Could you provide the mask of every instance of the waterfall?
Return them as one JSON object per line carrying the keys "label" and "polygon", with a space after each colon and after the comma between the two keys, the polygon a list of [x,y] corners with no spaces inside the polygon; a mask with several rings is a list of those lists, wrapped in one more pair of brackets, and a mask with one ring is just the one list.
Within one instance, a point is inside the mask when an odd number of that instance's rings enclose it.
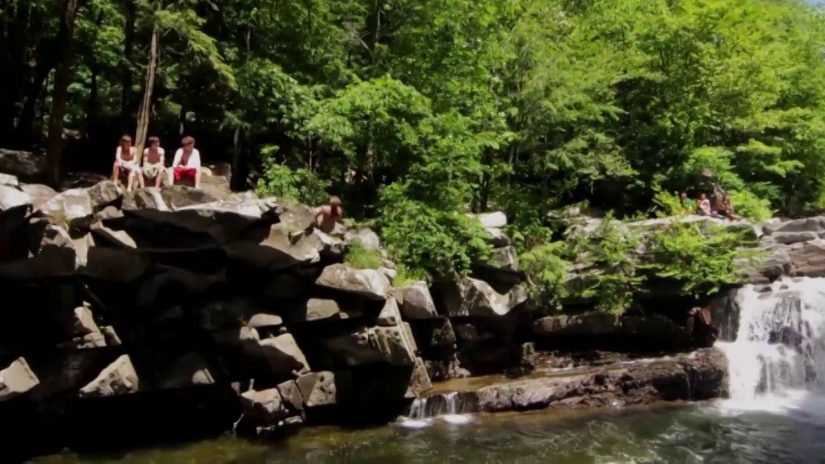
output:
{"label": "waterfall", "polygon": [[411,405],[407,415],[399,418],[399,423],[408,427],[421,427],[431,424],[433,419],[437,419],[454,424],[463,424],[472,421],[471,413],[477,412],[477,405],[472,394],[467,394],[459,392],[448,392],[435,394],[425,397],[415,399]]}
{"label": "waterfall", "polygon": [[748,285],[739,290],[736,300],[739,310],[739,322],[735,340],[731,342],[717,342],[717,346],[726,354],[729,364],[729,388],[731,400],[739,404],[757,407],[772,406],[778,399],[825,394],[825,279],[821,278],[783,279],[770,285]]}

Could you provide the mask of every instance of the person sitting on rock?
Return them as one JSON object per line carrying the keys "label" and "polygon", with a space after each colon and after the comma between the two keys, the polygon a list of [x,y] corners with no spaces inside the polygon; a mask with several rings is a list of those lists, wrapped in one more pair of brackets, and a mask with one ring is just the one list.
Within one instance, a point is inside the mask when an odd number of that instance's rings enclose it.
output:
{"label": "person sitting on rock", "polygon": [[692,214],[696,209],[696,201],[690,198],[689,197],[687,192],[681,192],[679,198],[681,206],[683,210],[683,214]]}
{"label": "person sitting on rock", "polygon": [[331,196],[329,202],[330,204],[319,207],[316,211],[315,221],[318,228],[325,233],[331,233],[334,229],[337,222],[342,216],[342,203],[339,197],[335,196]]}
{"label": "person sitting on rock", "polygon": [[705,193],[700,194],[697,212],[698,215],[705,216],[713,216],[713,213],[711,207],[710,201]]}
{"label": "person sitting on rock", "polygon": [[166,172],[165,163],[165,150],[160,147],[160,141],[158,137],[153,136],[148,138],[148,147],[144,150],[143,157],[143,166],[141,170],[140,183],[141,187],[145,187],[145,182],[154,183],[154,187],[160,187]]}
{"label": "person sitting on rock", "polygon": [[113,181],[116,185],[120,185],[120,179],[126,177],[127,191],[131,191],[138,175],[139,169],[136,157],[136,150],[132,143],[132,138],[128,135],[124,135],[121,139],[120,143],[116,150],[115,159],[113,167]]}
{"label": "person sitting on rock", "polygon": [[198,150],[194,148],[195,140],[191,135],[183,138],[181,142],[182,147],[176,151],[172,166],[173,184],[178,184],[182,182],[192,183],[195,188],[200,188],[200,169],[201,165],[200,154]]}
{"label": "person sitting on rock", "polygon": [[730,200],[727,195],[723,195],[719,201],[718,214],[723,217],[732,220],[737,220],[742,219],[734,213],[732,205]]}

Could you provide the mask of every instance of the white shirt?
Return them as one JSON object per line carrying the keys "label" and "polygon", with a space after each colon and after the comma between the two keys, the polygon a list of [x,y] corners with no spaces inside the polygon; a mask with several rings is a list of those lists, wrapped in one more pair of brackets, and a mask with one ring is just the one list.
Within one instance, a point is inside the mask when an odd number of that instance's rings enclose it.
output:
{"label": "white shirt", "polygon": [[[196,149],[194,147],[189,157],[188,162],[184,167],[193,168],[201,168],[201,163],[199,151]],[[174,155],[174,159],[172,165],[173,168],[179,165],[183,155],[183,149],[179,148]]]}

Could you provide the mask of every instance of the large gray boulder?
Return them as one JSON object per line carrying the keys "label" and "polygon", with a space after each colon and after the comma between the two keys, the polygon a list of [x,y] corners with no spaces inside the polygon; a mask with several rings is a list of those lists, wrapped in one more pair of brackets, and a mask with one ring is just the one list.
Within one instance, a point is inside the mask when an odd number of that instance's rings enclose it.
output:
{"label": "large gray boulder", "polygon": [[266,270],[277,271],[300,265],[314,264],[320,261],[320,252],[323,248],[323,243],[312,235],[304,236],[301,231],[291,234],[282,224],[276,224],[270,227],[268,234],[260,239],[240,239],[225,246],[228,255],[233,259],[254,267]]}
{"label": "large gray boulder", "polygon": [[261,356],[267,363],[271,372],[281,374],[302,374],[310,371],[306,357],[291,334],[285,333],[280,335],[260,340],[246,340],[244,344],[244,349],[254,355]]}
{"label": "large gray boulder", "polygon": [[29,195],[15,187],[0,184],[0,213],[19,208],[26,208],[31,207],[33,200]]}
{"label": "large gray boulder", "polygon": [[121,196],[118,188],[110,181],[103,181],[91,187],[70,189],[60,193],[43,204],[40,209],[43,213],[59,220],[69,222],[90,216],[117,200]]}
{"label": "large gray boulder", "polygon": [[91,309],[86,306],[81,306],[74,309],[74,318],[72,330],[74,339],[73,337],[72,343],[76,349],[98,348],[106,346],[106,338],[98,326],[94,319]]}
{"label": "large gray boulder", "polygon": [[391,286],[388,278],[382,272],[372,269],[355,269],[344,264],[335,264],[325,267],[321,274],[316,281],[316,285],[358,295],[369,299],[382,301],[387,299]]}
{"label": "large gray boulder", "polygon": [[300,377],[295,381],[303,399],[305,407],[310,408],[333,405],[337,404],[337,400],[338,390],[336,384],[336,376],[333,372],[327,371],[321,371],[304,375]]}
{"label": "large gray boulder", "polygon": [[0,173],[0,185],[4,185],[14,187],[19,187],[19,182],[16,176],[4,173]]}
{"label": "large gray boulder", "polygon": [[46,203],[59,194],[55,190],[48,186],[43,184],[24,184],[18,187],[32,198],[33,205],[33,209],[37,210],[41,209],[42,205]]}
{"label": "large gray boulder", "polygon": [[402,314],[404,318],[412,320],[421,319],[430,319],[438,317],[434,302],[426,282],[420,281],[413,284],[398,289],[396,293],[398,297]]}
{"label": "large gray boulder", "polygon": [[80,389],[79,394],[81,398],[105,397],[136,393],[139,389],[139,379],[129,356],[127,355],[122,355],[100,372],[96,378]]}
{"label": "large gray boulder", "polygon": [[527,297],[526,290],[520,286],[516,286],[504,294],[499,293],[485,281],[472,278],[466,278],[460,283],[461,299],[460,304],[456,307],[450,308],[450,316],[492,317],[493,318],[505,316],[514,308],[525,301]]}
{"label": "large gray boulder", "polygon": [[217,204],[219,199],[202,190],[180,185],[176,185],[160,189],[153,187],[135,190],[124,194],[122,205],[123,210],[127,211],[142,210],[171,211],[181,210],[196,205]]}
{"label": "large gray boulder", "polygon": [[244,415],[254,420],[268,424],[275,424],[289,416],[289,412],[285,406],[278,388],[271,388],[263,391],[250,390],[245,392],[240,395],[240,400]]}
{"label": "large gray boulder", "polygon": [[329,339],[325,343],[331,355],[341,360],[346,364],[352,366],[380,362],[384,362],[394,365],[402,366],[413,365],[417,348],[408,327],[402,325],[393,327],[380,327],[363,328],[350,334]]}
{"label": "large gray boulder", "polygon": [[417,357],[411,374],[407,390],[405,394],[405,398],[415,398],[419,397],[424,393],[432,389],[432,383],[425,364],[423,360],[419,357]]}
{"label": "large gray boulder", "polygon": [[345,243],[348,245],[354,241],[360,242],[363,247],[368,250],[380,250],[380,240],[377,234],[369,228],[362,228],[364,227],[353,230],[348,230],[345,235]]}
{"label": "large gray boulder", "polygon": [[11,174],[24,179],[32,179],[41,177],[45,174],[46,158],[44,154],[31,152],[5,149],[0,148],[0,172]]}
{"label": "large gray boulder", "polygon": [[497,212],[493,212],[478,214],[477,217],[482,226],[487,229],[496,228],[500,229],[506,226],[508,222],[507,218],[505,213],[499,211]]}
{"label": "large gray boulder", "polygon": [[0,370],[0,402],[6,401],[23,394],[35,388],[40,382],[36,375],[32,371],[24,358],[20,357],[15,360],[3,370]]}

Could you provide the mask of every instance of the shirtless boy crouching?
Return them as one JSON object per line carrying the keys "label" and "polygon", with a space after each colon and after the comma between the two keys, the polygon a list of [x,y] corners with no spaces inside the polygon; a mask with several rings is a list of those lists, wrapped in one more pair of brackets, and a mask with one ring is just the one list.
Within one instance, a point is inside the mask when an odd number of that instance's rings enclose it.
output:
{"label": "shirtless boy crouching", "polygon": [[137,163],[136,150],[132,143],[132,139],[129,135],[125,135],[121,138],[119,146],[116,149],[115,158],[112,175],[114,184],[119,186],[122,178],[126,178],[127,191],[131,191],[134,187],[135,181],[140,183],[139,174],[140,169]]}
{"label": "shirtless boy crouching", "polygon": [[148,147],[144,150],[143,157],[143,167],[141,168],[140,183],[141,188],[145,187],[147,183],[152,184],[156,187],[160,187],[163,182],[166,175],[165,160],[165,150],[160,147],[160,142],[159,137],[148,137]]}

